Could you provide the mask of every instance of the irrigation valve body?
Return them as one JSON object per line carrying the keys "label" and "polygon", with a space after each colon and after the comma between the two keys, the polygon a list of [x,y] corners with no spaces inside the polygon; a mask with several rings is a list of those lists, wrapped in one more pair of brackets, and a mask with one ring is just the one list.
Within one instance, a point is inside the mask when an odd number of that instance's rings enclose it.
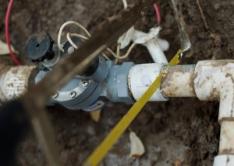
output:
{"label": "irrigation valve body", "polygon": [[[159,26],[158,28],[152,28],[149,33],[143,33],[132,28],[117,41],[121,46],[121,50],[132,42],[146,46],[151,54],[154,61],[158,62],[158,64],[150,64],[136,65],[132,62],[125,62],[116,65],[114,61],[106,59],[100,55],[86,71],[83,75],[78,75],[76,76],[53,96],[48,104],[52,105],[57,103],[69,109],[74,110],[81,109],[85,111],[91,111],[99,109],[105,104],[100,98],[104,97],[113,102],[121,102],[129,104],[133,103],[135,99],[142,95],[146,89],[152,82],[157,74],[158,75],[163,64],[167,64],[167,60],[163,52],[168,49],[169,45],[167,41],[158,38],[157,36],[160,30]],[[28,56],[29,59],[38,66],[38,71],[33,82],[37,83],[61,60],[71,55],[75,48],[67,41],[62,44],[62,52],[48,34],[41,36],[33,36],[28,42],[26,47]],[[152,99],[155,100],[162,101],[166,100],[161,94],[160,92],[156,92]],[[82,42],[80,38],[76,36],[72,36],[71,40],[77,45],[78,45]],[[148,74],[144,72],[146,66],[149,71]]]}
{"label": "irrigation valve body", "polygon": [[[167,66],[167,60],[163,52],[169,48],[168,41],[158,38],[158,34],[161,28],[153,28],[147,33],[142,32],[132,28],[122,36],[117,43],[121,50],[131,43],[134,45],[140,44],[146,47],[151,55],[155,63],[143,64],[135,64],[131,61],[118,64],[111,60],[107,59],[100,55],[95,60],[83,75],[76,75],[74,78],[55,94],[51,98],[47,105],[59,104],[71,110],[77,110],[81,109],[85,111],[93,111],[99,109],[104,105],[103,97],[113,102],[119,102],[131,104],[134,100],[138,100],[159,74],[163,73],[160,89],[151,97],[150,101],[166,101],[170,97],[197,97],[201,100],[220,100],[219,119],[221,127],[219,151],[219,155],[215,157],[214,166],[234,166],[234,113],[233,114],[234,106],[234,60],[213,60],[201,61],[194,65],[187,65]],[[7,70],[0,75],[0,80],[2,84],[0,91],[0,100],[4,101],[9,100],[18,96],[26,90],[29,80],[36,84],[60,61],[67,57],[73,55],[71,54],[75,49],[69,41],[62,43],[62,52],[48,34],[39,37],[35,36],[30,39],[27,45],[28,58],[37,65],[37,70],[30,66],[16,67]],[[77,46],[82,42],[79,36],[71,36],[71,39]],[[4,85],[10,85],[11,80],[16,86],[7,87]],[[10,94],[8,92],[10,90],[18,93]],[[9,77],[16,79],[9,79]],[[15,91],[17,89],[21,91]]]}

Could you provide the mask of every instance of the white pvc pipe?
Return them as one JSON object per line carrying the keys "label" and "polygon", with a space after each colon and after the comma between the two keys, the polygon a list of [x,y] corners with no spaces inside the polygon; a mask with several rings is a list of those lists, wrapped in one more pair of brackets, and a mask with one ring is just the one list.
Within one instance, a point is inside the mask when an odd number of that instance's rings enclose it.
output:
{"label": "white pvc pipe", "polygon": [[230,120],[223,120],[221,123],[220,139],[219,150],[219,154],[229,154],[227,155],[233,154],[234,156],[234,121],[232,120],[228,121]]}
{"label": "white pvc pipe", "polygon": [[194,76],[194,87],[197,97],[201,100],[220,100],[219,113],[219,120],[221,127],[220,138],[219,151],[219,155],[215,159],[214,166],[233,166],[234,164],[234,105],[234,60],[210,60],[208,61],[204,61],[198,62],[195,69]]}
{"label": "white pvc pipe", "polygon": [[173,66],[164,68],[162,72],[164,76],[163,77],[161,83],[161,90],[163,95],[169,97],[196,97],[195,90],[194,92],[193,81],[195,65],[177,65],[177,66]]}
{"label": "white pvc pipe", "polygon": [[213,166],[234,166],[234,155],[220,155],[216,157],[215,157]]}
{"label": "white pvc pipe", "polygon": [[159,38],[158,36],[160,29],[160,27],[156,27],[158,28],[152,28],[149,33],[145,33],[141,31],[135,30],[132,37],[133,37],[134,44],[135,43],[140,44],[146,46],[152,58],[155,63],[166,64],[168,64],[168,61],[163,51],[164,51],[168,50],[169,46],[169,43],[165,40]]}
{"label": "white pvc pipe", "polygon": [[[128,79],[129,89],[133,96],[135,100],[138,100],[144,93],[147,89],[153,82],[159,74],[163,65],[161,64],[156,63],[152,63],[150,64],[142,64],[136,65],[131,68],[129,72]],[[151,101],[166,101],[167,99],[162,95],[160,90],[157,90],[153,95],[150,100]]]}
{"label": "white pvc pipe", "polygon": [[168,64],[168,61],[166,57],[159,44],[157,43],[155,42],[157,41],[151,41],[147,42],[144,44],[147,48],[152,58],[155,63],[166,64]]}

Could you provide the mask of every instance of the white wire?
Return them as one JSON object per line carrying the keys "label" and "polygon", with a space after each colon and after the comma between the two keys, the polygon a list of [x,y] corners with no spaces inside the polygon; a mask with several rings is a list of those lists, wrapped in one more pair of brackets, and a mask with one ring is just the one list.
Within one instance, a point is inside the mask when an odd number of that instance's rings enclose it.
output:
{"label": "white wire", "polygon": [[74,21],[68,21],[63,24],[62,25],[59,30],[57,40],[58,48],[62,51],[64,51],[63,47],[61,43],[61,38],[64,28],[68,25],[72,24],[77,26],[83,30],[89,38],[91,35],[85,27],[79,23]]}
{"label": "white wire", "polygon": [[111,50],[113,49],[108,48],[106,50],[114,57],[117,55]]}
{"label": "white wire", "polygon": [[85,40],[89,39],[85,36],[80,34],[74,33],[67,33],[67,35],[66,36],[68,41],[72,46],[73,47],[76,49],[78,49],[77,45],[72,41],[71,36],[75,36]]}
{"label": "white wire", "polygon": [[104,53],[102,53],[102,55],[105,59],[110,60],[110,58]]}
{"label": "white wire", "polygon": [[[58,44],[58,48],[62,51],[64,51],[63,47],[61,43],[61,38],[63,31],[65,27],[71,24],[73,24],[77,26],[83,30],[86,33],[87,37],[83,35],[75,33],[67,33],[66,37],[67,37],[68,42],[76,49],[78,49],[77,45],[72,41],[71,36],[75,36],[85,40],[88,40],[91,35],[87,29],[84,26],[77,22],[73,21],[66,21],[60,28],[58,34],[57,42]],[[132,43],[127,51],[125,55],[120,56],[120,47],[121,46],[117,45],[117,50],[115,54],[110,48],[105,49],[112,55],[112,56],[116,58],[116,60],[122,59],[126,59],[129,55],[134,47],[135,47],[136,43]],[[101,53],[103,54],[101,55],[107,59],[109,59],[109,58],[105,53]],[[127,4],[126,0],[122,0],[126,2],[126,4]]]}
{"label": "white wire", "polygon": [[70,33],[66,33],[68,34],[66,36],[68,41],[72,46],[73,47],[76,49],[78,49],[77,45],[72,41]]}
{"label": "white wire", "polygon": [[132,43],[127,51],[124,55],[120,56],[120,45],[117,45],[117,51],[115,52],[118,52],[114,55],[113,56],[117,59],[121,60],[122,59],[126,59],[129,55],[133,49],[136,45],[136,43]]}
{"label": "white wire", "polygon": [[[78,49],[77,45],[72,41],[71,36],[75,36],[85,40],[88,40],[88,38],[83,35],[75,33],[67,33],[67,36],[66,34],[68,42],[73,46],[71,47],[75,47],[73,48]],[[102,53],[102,56],[106,59],[110,60],[110,58],[104,53]],[[110,48],[106,48],[108,49],[106,50],[112,54],[113,53],[114,55],[114,53]]]}
{"label": "white wire", "polygon": [[75,33],[70,33],[69,32],[70,36],[75,36],[84,40],[88,40],[89,38],[83,35]]}

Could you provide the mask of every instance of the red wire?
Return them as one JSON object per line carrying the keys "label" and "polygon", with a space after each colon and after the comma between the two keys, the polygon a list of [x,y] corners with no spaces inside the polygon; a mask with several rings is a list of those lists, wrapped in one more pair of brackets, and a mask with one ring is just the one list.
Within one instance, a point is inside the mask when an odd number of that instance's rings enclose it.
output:
{"label": "red wire", "polygon": [[7,44],[10,54],[9,53],[11,60],[15,63],[13,64],[19,65],[21,64],[17,57],[13,51],[11,45],[10,37],[9,28],[9,23],[10,15],[14,0],[9,0],[9,1],[5,17],[5,37]]}
{"label": "red wire", "polygon": [[154,3],[153,5],[155,13],[155,18],[158,25],[160,25],[161,21],[160,7],[159,6],[157,3]]}

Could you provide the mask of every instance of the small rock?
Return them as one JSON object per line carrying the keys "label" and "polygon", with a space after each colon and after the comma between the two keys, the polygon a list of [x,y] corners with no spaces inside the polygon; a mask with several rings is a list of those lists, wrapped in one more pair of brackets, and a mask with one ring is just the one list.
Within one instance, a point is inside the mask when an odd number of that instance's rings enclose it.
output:
{"label": "small rock", "polygon": [[134,157],[136,158],[140,157],[145,153],[145,149],[143,144],[139,137],[134,133],[136,132],[130,132],[130,136],[129,134],[130,140],[130,157]]}

